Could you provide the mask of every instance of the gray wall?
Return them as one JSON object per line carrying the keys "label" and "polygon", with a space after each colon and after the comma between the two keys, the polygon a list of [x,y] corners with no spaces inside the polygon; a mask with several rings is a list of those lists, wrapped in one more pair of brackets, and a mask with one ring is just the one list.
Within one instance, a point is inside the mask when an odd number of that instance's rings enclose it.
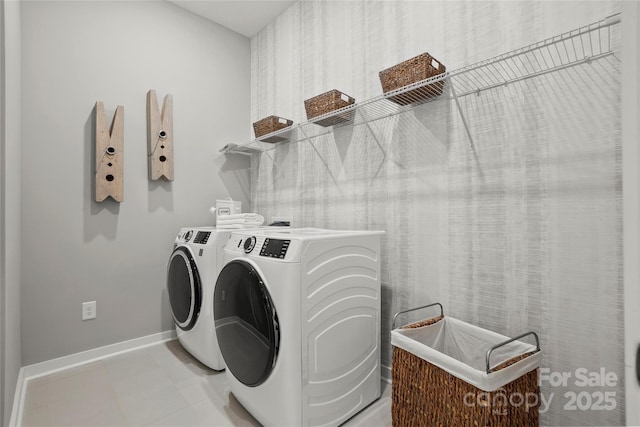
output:
{"label": "gray wall", "polygon": [[[248,139],[250,126],[250,40],[164,1],[127,1],[89,2],[29,1],[22,4],[23,105],[22,128],[22,361],[25,365],[163,331],[173,328],[164,288],[166,263],[179,226],[214,224],[208,209],[217,199],[229,196],[243,201],[243,207],[248,208],[248,162],[243,159],[228,159],[217,152],[229,141]],[[117,105],[125,106],[124,133],[124,203],[95,203],[92,177],[94,173],[94,105],[99,100],[104,102],[109,122]],[[175,182],[149,182],[147,178],[146,92],[154,88],[160,98],[172,93],[174,101]],[[81,322],[81,302],[97,300],[97,320]]]}
{"label": "gray wall", "polygon": [[[532,329],[540,333],[544,354],[542,366],[556,372],[573,372],[577,367],[596,372],[602,367],[617,374],[618,382],[604,391],[615,392],[615,410],[564,411],[566,391],[586,391],[570,382],[567,387],[554,387],[543,381],[541,390],[547,399],[554,395],[550,410],[542,415],[542,425],[624,425],[624,344],[622,254],[620,55],[483,92],[459,100],[473,138],[472,148],[454,101],[435,101],[403,114],[362,126],[346,126],[330,135],[280,147],[254,158],[252,197],[255,210],[268,216],[288,214],[303,226],[384,229],[382,276],[383,294],[383,364],[391,365],[388,336],[392,313],[423,303],[441,301],[450,315],[508,336]],[[619,8],[618,2],[349,2],[298,2],[252,40],[252,119],[274,114],[304,122],[303,100],[336,87],[361,101],[381,94],[378,71],[427,50],[453,70],[605,18]]]}
{"label": "gray wall", "polygon": [[0,284],[0,367],[2,374],[2,411],[0,418],[4,426],[8,424],[11,413],[16,383],[21,365],[20,308],[20,175],[20,3],[13,1],[3,1],[0,5],[1,14],[0,21],[1,70],[0,83],[2,87],[0,99]]}
{"label": "gray wall", "polygon": [[0,18],[0,43],[2,47],[2,75],[0,79],[2,90],[0,113],[1,120],[0,134],[0,241],[2,246],[0,250],[0,337],[1,343],[0,352],[2,379],[3,410],[0,418],[6,426],[9,421],[18,374],[21,366],[20,339],[20,162],[20,3],[12,1],[2,1],[0,8],[3,12]]}

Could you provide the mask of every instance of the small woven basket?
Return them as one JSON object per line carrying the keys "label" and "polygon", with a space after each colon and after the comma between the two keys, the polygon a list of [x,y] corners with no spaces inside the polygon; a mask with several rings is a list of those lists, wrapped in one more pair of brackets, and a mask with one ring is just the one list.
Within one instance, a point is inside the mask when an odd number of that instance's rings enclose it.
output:
{"label": "small woven basket", "polygon": [[[379,72],[379,76],[383,92],[387,93],[441,74],[445,73],[446,67],[440,62],[427,53],[424,53]],[[442,94],[445,81],[441,80],[431,84],[414,89],[400,94],[386,98],[400,105],[407,105],[431,99]]]}
{"label": "small woven basket", "polygon": [[[314,118],[348,106],[355,103],[355,99],[335,89],[303,101],[308,121]],[[324,118],[313,123],[326,127],[344,123],[353,120],[355,111],[351,110]]]}
{"label": "small woven basket", "polygon": [[[393,351],[392,376],[392,422],[394,427],[436,426],[441,427],[455,426],[502,427],[537,427],[539,423],[539,389],[537,368],[531,371],[493,392],[486,392],[449,373],[406,350],[394,346]],[[495,367],[493,371],[502,369],[532,354],[527,353],[511,359]],[[403,328],[415,328],[435,323],[444,317],[441,316],[407,326]],[[529,399],[536,396],[531,405],[511,396]]]}
{"label": "small woven basket", "polygon": [[253,123],[253,126],[256,139],[266,142],[273,143],[284,141],[289,139],[289,133],[287,132],[280,134],[271,136],[263,137],[272,133],[286,128],[292,126],[293,121],[273,115],[272,115]]}

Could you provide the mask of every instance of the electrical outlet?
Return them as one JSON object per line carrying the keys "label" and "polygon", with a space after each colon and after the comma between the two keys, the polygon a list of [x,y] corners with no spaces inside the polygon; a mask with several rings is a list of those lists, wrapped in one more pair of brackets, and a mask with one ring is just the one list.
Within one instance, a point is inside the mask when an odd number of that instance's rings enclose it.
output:
{"label": "electrical outlet", "polygon": [[86,320],[95,319],[96,317],[96,301],[91,301],[87,302],[83,302],[82,305],[82,321]]}

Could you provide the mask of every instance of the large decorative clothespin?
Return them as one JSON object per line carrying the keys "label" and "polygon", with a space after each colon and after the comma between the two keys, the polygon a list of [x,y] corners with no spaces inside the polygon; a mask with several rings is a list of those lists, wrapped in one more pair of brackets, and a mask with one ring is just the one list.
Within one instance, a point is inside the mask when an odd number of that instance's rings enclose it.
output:
{"label": "large decorative clothespin", "polygon": [[163,177],[169,181],[173,181],[174,177],[173,144],[172,101],[172,95],[166,95],[163,101],[162,112],[159,109],[156,94],[154,90],[149,90],[147,97],[148,151],[148,156],[149,180],[157,180]]}
{"label": "large decorative clothespin", "polygon": [[111,197],[118,202],[123,202],[123,144],[124,122],[124,106],[117,106],[110,128],[108,127],[103,102],[97,101],[95,110],[96,114],[96,160],[95,183],[95,198],[96,202],[103,202],[107,197]]}

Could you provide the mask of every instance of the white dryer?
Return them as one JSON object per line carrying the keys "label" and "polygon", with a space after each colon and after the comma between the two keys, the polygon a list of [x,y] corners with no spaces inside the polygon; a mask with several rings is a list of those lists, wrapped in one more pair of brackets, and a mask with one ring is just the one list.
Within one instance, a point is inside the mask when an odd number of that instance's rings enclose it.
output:
{"label": "white dryer", "polygon": [[284,229],[280,230],[245,230],[232,233],[225,247],[224,266],[219,274],[214,293],[214,315],[216,336],[227,367],[226,373],[232,393],[259,422],[266,426],[340,425],[380,396],[380,242],[383,231],[344,231],[313,229]]}
{"label": "white dryer", "polygon": [[221,370],[225,368],[214,331],[213,318],[213,293],[216,280],[223,261],[223,250],[232,230],[218,230],[214,227],[195,227],[193,228],[182,228],[175,239],[174,248],[168,262],[166,283],[171,311],[176,327],[178,338],[184,348],[201,362],[212,369]]}

